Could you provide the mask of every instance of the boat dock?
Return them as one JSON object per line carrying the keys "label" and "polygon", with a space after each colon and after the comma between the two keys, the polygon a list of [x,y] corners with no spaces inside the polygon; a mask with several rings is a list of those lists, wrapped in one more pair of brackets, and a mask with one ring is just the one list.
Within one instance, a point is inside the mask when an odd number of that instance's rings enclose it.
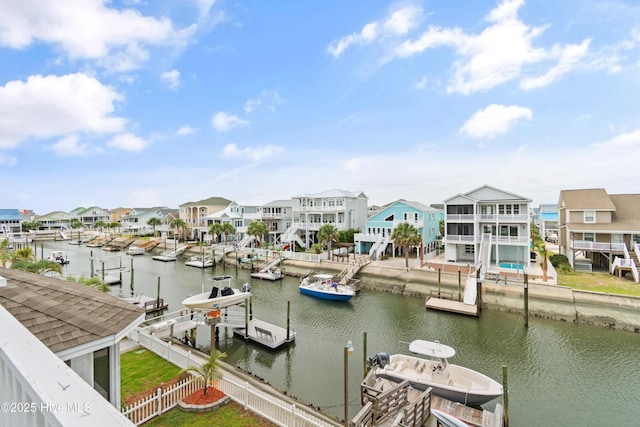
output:
{"label": "boat dock", "polygon": [[431,291],[431,295],[427,299],[425,305],[425,309],[433,309],[478,317],[477,292],[477,288],[478,284],[477,279],[473,275],[469,274],[466,281],[464,292],[463,301],[457,301],[453,300],[453,293],[449,292]]}
{"label": "boat dock", "polygon": [[295,332],[289,330],[289,334],[287,338],[287,329],[256,319],[253,319],[248,322],[248,334],[245,334],[245,327],[237,327],[233,329],[235,335],[254,342],[272,349],[276,349],[288,343],[295,341]]}
{"label": "boat dock", "polygon": [[431,404],[431,408],[436,409],[456,417],[471,426],[486,427],[502,427],[503,423],[502,404],[497,404],[494,412],[473,408],[460,403],[451,401],[437,396],[432,396]]}

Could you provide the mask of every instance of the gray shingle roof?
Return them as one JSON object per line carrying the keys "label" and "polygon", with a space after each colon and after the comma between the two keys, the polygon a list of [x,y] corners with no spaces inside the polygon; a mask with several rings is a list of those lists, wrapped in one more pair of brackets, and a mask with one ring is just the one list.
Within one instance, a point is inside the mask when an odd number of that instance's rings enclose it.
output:
{"label": "gray shingle roof", "polygon": [[144,314],[142,309],[83,284],[38,275],[15,270],[0,268],[0,276],[7,278],[7,287],[0,287],[0,304],[48,347],[55,353],[83,344],[118,334]]}

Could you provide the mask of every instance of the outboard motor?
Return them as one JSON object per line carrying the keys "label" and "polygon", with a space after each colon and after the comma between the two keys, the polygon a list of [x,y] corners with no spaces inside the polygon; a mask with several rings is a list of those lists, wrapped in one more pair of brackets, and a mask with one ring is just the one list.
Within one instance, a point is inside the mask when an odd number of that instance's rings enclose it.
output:
{"label": "outboard motor", "polygon": [[249,283],[245,283],[242,287],[242,292],[250,292],[251,288],[250,284]]}
{"label": "outboard motor", "polygon": [[380,366],[378,367],[383,368],[386,366],[390,363],[390,358],[388,353],[380,352],[382,353],[377,353],[373,358],[369,358],[368,361],[368,365],[371,367],[376,366]]}

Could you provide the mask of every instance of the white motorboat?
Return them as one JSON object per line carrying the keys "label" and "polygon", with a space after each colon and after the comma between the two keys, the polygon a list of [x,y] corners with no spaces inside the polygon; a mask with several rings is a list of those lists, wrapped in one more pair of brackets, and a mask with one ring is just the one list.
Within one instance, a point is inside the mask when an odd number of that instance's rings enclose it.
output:
{"label": "white motorboat", "polygon": [[194,267],[203,268],[209,268],[213,266],[213,262],[211,258],[212,257],[192,256],[186,262],[185,260],[185,265]]}
{"label": "white motorboat", "polygon": [[[183,305],[192,310],[208,310],[226,307],[243,303],[251,297],[250,285],[246,282],[241,289],[234,289],[229,286],[232,276],[219,276],[212,279],[215,284],[210,292],[206,292],[191,296],[182,301]],[[225,284],[228,285],[222,288],[220,287]]]}
{"label": "white motorboat", "polygon": [[131,256],[140,255],[144,255],[146,252],[145,248],[136,246],[130,246],[126,252],[126,254]]}
{"label": "white motorboat", "polygon": [[69,261],[68,256],[64,251],[52,251],[51,257],[50,255],[47,260],[53,261],[62,265],[65,265],[70,263],[70,259]]}
{"label": "white motorboat", "polygon": [[258,271],[250,274],[251,277],[256,278],[267,280],[276,281],[282,279],[284,275],[279,268],[270,268]]}
{"label": "white motorboat", "polygon": [[346,286],[336,283],[333,279],[333,275],[327,274],[317,274],[312,277],[315,279],[312,283],[307,276],[302,279],[299,286],[300,293],[316,297],[323,299],[339,301],[348,301],[357,293]]}
{"label": "white motorboat", "polygon": [[448,363],[448,359],[455,355],[455,350],[451,347],[435,342],[420,340],[413,340],[409,346],[409,351],[427,357],[423,358],[401,354],[390,355],[386,353],[379,353],[373,358],[369,360],[369,364],[376,369],[376,375],[396,381],[408,380],[413,387],[422,390],[432,386],[434,395],[469,405],[480,405],[502,395],[502,385],[488,376],[473,370],[457,365]]}

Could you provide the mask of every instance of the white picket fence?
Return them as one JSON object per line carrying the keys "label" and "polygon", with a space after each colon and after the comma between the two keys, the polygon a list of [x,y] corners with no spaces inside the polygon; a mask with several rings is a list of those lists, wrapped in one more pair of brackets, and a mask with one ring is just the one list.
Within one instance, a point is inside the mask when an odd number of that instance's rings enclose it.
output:
{"label": "white picket fence", "polygon": [[[303,406],[297,406],[278,397],[241,379],[232,373],[221,369],[222,378],[216,382],[216,387],[228,395],[231,399],[240,404],[246,409],[255,413],[282,427],[335,427],[341,425],[318,416]],[[192,392],[203,385],[195,385],[195,381],[187,379],[164,391],[160,389],[155,393],[124,409],[123,413],[134,423],[138,425],[175,407],[180,400],[189,394],[189,387],[193,387]],[[202,357],[195,356],[190,352],[162,340],[143,330],[136,330],[128,338],[135,340],[142,346],[150,350],[179,367],[184,369],[188,366],[202,365]]]}
{"label": "white picket fence", "polygon": [[130,419],[133,424],[140,425],[147,421],[172,409],[177,406],[178,402],[197,390],[202,388],[203,383],[191,377],[188,377],[164,390],[158,388],[156,393],[148,396],[128,406],[122,410],[123,415]]}

